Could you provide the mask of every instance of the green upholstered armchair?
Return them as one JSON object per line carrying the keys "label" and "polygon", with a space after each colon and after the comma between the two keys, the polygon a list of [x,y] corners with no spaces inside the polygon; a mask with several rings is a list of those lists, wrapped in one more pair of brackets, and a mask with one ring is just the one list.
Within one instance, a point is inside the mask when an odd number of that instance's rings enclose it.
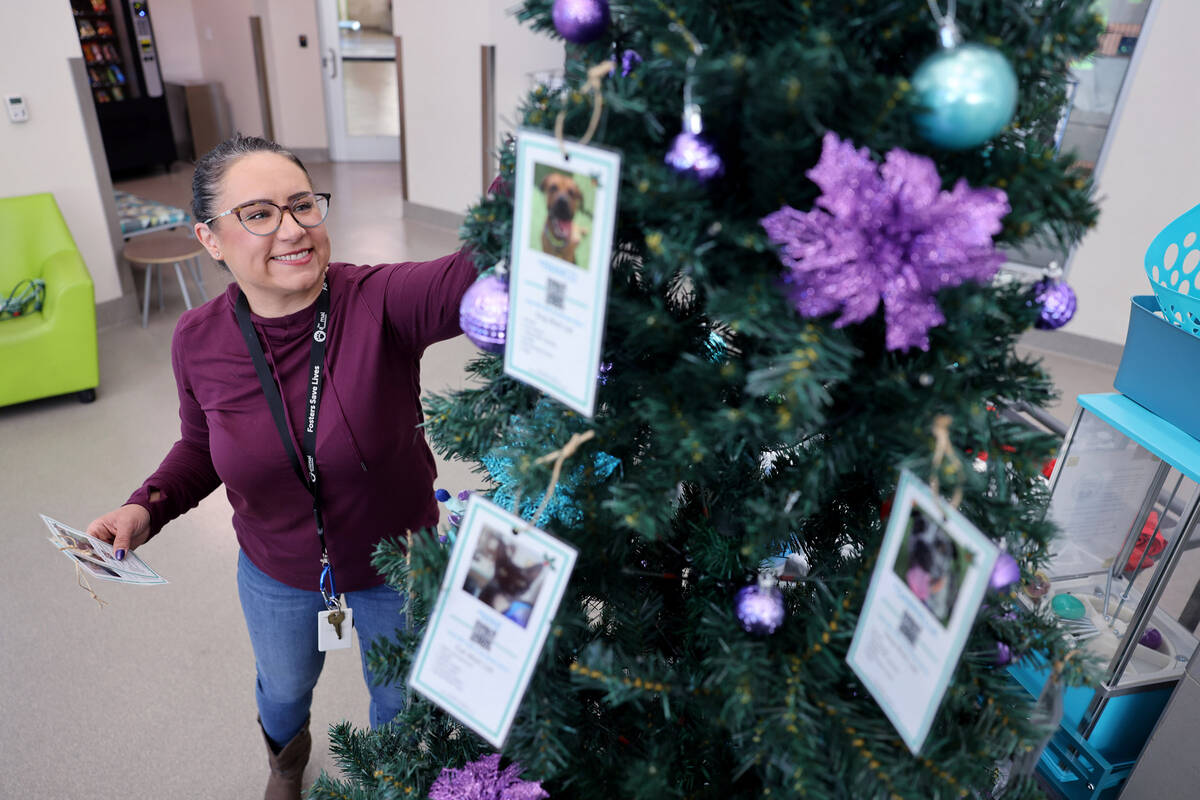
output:
{"label": "green upholstered armchair", "polygon": [[74,392],[85,402],[93,401],[99,380],[97,338],[93,282],[56,202],[50,192],[32,195],[0,198],[0,291],[7,295],[22,279],[43,278],[47,287],[42,311],[0,321],[0,406]]}

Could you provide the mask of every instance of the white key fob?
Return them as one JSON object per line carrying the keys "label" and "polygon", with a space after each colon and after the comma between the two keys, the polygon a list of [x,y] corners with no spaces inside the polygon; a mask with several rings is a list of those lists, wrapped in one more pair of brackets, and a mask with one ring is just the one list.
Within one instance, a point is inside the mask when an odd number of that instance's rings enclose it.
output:
{"label": "white key fob", "polygon": [[353,626],[353,612],[351,608],[344,606],[336,611],[327,610],[318,613],[318,650],[322,652],[347,648],[351,647],[351,633]]}

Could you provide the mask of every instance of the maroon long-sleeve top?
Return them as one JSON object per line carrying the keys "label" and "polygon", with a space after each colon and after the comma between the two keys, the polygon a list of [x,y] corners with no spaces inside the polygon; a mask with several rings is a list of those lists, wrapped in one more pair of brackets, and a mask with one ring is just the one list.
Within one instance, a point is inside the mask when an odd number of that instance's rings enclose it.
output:
{"label": "maroon long-sleeve top", "polygon": [[[477,275],[470,255],[464,251],[432,261],[363,267],[333,262],[328,268],[331,308],[325,359],[326,371],[319,411],[316,454],[328,550],[340,592],[377,586],[383,580],[369,562],[378,541],[437,524],[438,512],[433,493],[435,462],[420,428],[419,360],[426,346],[459,334],[458,309],[462,295]],[[240,545],[252,562],[271,577],[296,588],[317,590],[321,554],[309,493],[296,475],[281,441],[235,317],[236,283],[222,295],[182,315],[172,339],[172,359],[180,401],[181,435],[155,473],[127,500],[149,509],[152,535],[224,483],[233,511],[233,523]],[[280,389],[297,454],[300,450],[308,389],[310,347],[316,304],[280,319],[251,316],[268,363]],[[160,500],[149,500],[155,488],[163,494]]]}

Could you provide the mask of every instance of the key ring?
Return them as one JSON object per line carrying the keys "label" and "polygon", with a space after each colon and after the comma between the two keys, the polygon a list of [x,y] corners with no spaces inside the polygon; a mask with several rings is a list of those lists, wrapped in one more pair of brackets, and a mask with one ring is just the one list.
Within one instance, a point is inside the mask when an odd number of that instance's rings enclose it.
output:
{"label": "key ring", "polygon": [[323,565],[319,581],[320,590],[324,601],[328,609],[333,610],[337,610],[341,606],[335,587],[333,570],[326,557],[323,556],[322,561]]}

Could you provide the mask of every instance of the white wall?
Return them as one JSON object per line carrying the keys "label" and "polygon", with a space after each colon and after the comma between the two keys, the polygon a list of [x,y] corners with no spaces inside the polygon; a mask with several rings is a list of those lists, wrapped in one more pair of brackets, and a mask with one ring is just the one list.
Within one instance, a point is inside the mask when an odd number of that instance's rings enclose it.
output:
{"label": "white wall", "polygon": [[159,61],[164,81],[175,83],[202,80],[203,68],[196,27],[193,0],[154,0],[151,6],[152,23],[158,47]]}
{"label": "white wall", "polygon": [[480,47],[489,44],[497,46],[497,127],[501,133],[515,120],[519,97],[530,88],[526,73],[547,69],[562,69],[563,44],[537,35],[522,27],[507,13],[510,4],[484,0],[441,0],[435,4],[422,0],[394,0],[394,34],[402,38],[406,135],[409,200],[414,203],[460,214],[481,194],[481,90]]}
{"label": "white wall", "polygon": [[1194,0],[1154,0],[1139,43],[1139,61],[1128,77],[1124,105],[1109,134],[1108,151],[1097,175],[1101,214],[1098,226],[1086,236],[1071,260],[1069,279],[1078,296],[1079,310],[1065,331],[1123,345],[1129,316],[1130,296],[1152,293],[1142,267],[1145,250],[1155,235],[1173,219],[1200,202],[1200,149],[1197,145],[1197,133],[1200,129],[1200,85],[1195,80],[1195,31],[1200,30],[1200,4]]}
{"label": "white wall", "polygon": [[97,303],[120,298],[121,292],[112,242],[68,59],[83,57],[68,2],[18,2],[4,0],[3,22],[0,26],[0,74],[3,93],[24,94],[31,120],[16,125],[0,118],[0,195],[11,196],[52,191],[93,278]]}

